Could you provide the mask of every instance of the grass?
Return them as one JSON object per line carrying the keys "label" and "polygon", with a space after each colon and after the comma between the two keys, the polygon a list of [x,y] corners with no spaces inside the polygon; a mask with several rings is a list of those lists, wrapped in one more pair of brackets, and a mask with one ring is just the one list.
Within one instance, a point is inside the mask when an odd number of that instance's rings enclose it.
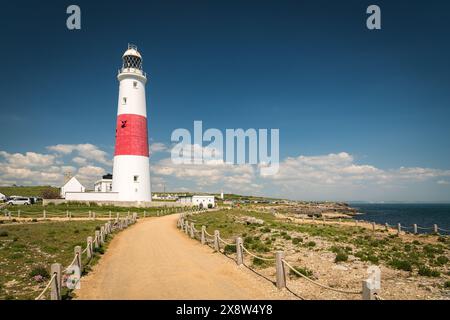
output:
{"label": "grass", "polygon": [[162,207],[152,207],[146,208],[130,207],[100,206],[95,203],[88,204],[84,203],[65,203],[61,204],[51,204],[44,206],[41,204],[13,206],[7,206],[6,209],[11,212],[11,218],[18,218],[18,210],[20,210],[20,218],[43,218],[43,211],[46,210],[46,217],[50,218],[53,217],[66,217],[68,210],[73,218],[89,217],[89,211],[97,217],[109,217],[110,210],[112,218],[115,218],[118,213],[120,217],[125,217],[130,211],[130,214],[134,212],[138,213],[141,217],[146,211],[146,216],[156,215],[158,210],[159,211],[167,208]]}
{"label": "grass", "polygon": [[0,193],[1,193],[7,196],[18,195],[18,196],[33,197],[33,196],[38,197],[42,197],[43,192],[48,189],[49,189],[53,190],[59,193],[59,188],[52,187],[48,186],[10,186],[8,187],[0,187]]}
{"label": "grass", "polygon": [[[421,235],[412,240],[393,234],[389,234],[381,230],[375,233],[371,230],[360,226],[347,225],[297,224],[278,219],[269,212],[246,211],[237,209],[214,211],[190,217],[197,225],[207,225],[207,231],[212,234],[216,230],[220,230],[221,237],[228,238],[239,236],[243,237],[245,247],[256,253],[272,253],[276,250],[285,250],[294,246],[297,252],[302,248],[317,251],[330,251],[336,254],[335,262],[348,261],[350,254],[364,262],[377,265],[384,265],[394,269],[416,273],[423,276],[429,273],[426,268],[431,268],[440,274],[447,274],[450,257],[450,237],[446,236]],[[263,226],[252,224],[248,225],[239,222],[244,218],[249,216],[264,220]],[[331,246],[317,245],[319,239],[332,244]]]}
{"label": "grass", "polygon": [[[313,276],[313,272],[307,268],[305,267],[294,266],[293,268],[298,272],[303,275],[311,278]],[[298,274],[291,269],[289,269],[289,275],[292,277],[300,277]]]}
{"label": "grass", "polygon": [[[90,221],[68,221],[64,222],[42,222],[31,224],[4,225],[0,226],[0,232],[5,232],[9,235],[0,239],[0,300],[7,299],[34,299],[40,292],[47,282],[40,280],[34,276],[42,276],[43,280],[47,279],[50,265],[56,262],[60,263],[65,267],[73,260],[73,248],[78,245],[85,247],[87,237],[93,235],[96,228],[102,222]],[[99,258],[94,258],[94,263]]]}

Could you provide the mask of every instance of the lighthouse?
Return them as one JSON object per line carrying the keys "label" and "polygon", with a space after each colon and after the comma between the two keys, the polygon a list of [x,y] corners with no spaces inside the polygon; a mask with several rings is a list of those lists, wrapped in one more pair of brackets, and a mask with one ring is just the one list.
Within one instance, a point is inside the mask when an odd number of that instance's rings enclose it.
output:
{"label": "lighthouse", "polygon": [[115,142],[115,150],[113,164],[113,171],[112,192],[117,193],[117,201],[151,201],[151,195],[147,119],[145,89],[147,78],[142,66],[142,57],[135,45],[129,45],[122,57],[122,66],[119,70],[117,78],[119,82],[119,90],[117,116]]}

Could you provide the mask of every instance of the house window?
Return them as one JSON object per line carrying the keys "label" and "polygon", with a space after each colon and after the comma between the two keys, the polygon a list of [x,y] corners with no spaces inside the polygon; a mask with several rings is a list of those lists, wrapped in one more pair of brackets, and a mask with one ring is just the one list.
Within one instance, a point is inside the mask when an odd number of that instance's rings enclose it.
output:
{"label": "house window", "polygon": [[136,89],[137,89],[138,84],[137,81],[133,81],[133,88]]}
{"label": "house window", "polygon": [[133,181],[135,182],[139,182],[138,181],[139,176],[138,175],[134,175],[133,177]]}
{"label": "house window", "polygon": [[124,97],[122,99],[122,103],[124,106],[127,102],[127,99],[128,98]]}

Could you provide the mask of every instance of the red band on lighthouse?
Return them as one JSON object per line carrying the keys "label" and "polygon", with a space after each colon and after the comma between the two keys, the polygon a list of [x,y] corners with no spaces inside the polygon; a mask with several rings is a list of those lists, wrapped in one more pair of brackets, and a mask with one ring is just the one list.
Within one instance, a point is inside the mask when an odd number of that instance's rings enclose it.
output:
{"label": "red band on lighthouse", "polygon": [[115,155],[136,155],[148,157],[149,153],[147,131],[147,120],[144,116],[133,114],[121,114],[117,116],[116,135]]}

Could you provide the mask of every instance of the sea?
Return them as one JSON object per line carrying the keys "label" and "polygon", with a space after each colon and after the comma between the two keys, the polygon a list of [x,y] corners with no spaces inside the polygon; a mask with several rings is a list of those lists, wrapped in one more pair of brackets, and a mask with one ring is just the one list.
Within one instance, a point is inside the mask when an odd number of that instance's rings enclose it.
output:
{"label": "sea", "polygon": [[[349,205],[357,210],[359,214],[354,217],[354,219],[361,220],[383,224],[387,223],[390,225],[395,226],[399,223],[408,228],[412,228],[413,224],[417,224],[419,228],[417,232],[422,233],[432,231],[433,225],[437,224],[440,229],[450,230],[450,204],[424,203],[349,203]],[[440,233],[450,235],[450,231],[439,230]],[[420,229],[422,228],[429,228],[427,229]]]}

